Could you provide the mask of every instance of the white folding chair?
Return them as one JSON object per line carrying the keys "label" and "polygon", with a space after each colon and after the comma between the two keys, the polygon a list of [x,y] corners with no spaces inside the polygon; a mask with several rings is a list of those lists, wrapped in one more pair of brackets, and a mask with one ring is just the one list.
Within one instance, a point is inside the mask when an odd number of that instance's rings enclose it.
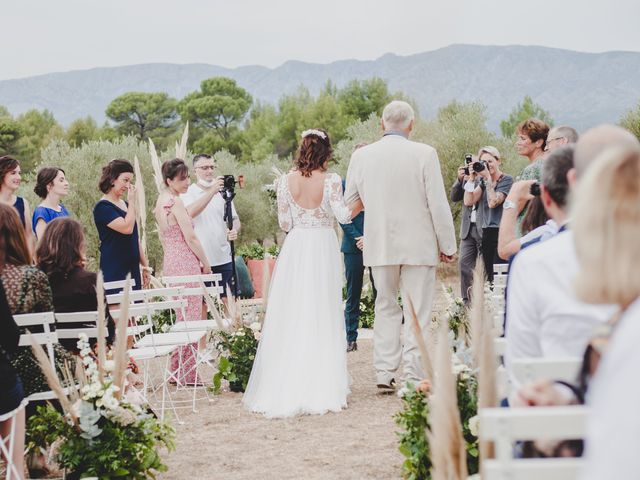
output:
{"label": "white folding chair", "polygon": [[[30,334],[36,343],[43,346],[47,354],[51,366],[56,370],[55,355],[53,345],[58,343],[58,336],[56,331],[52,331],[51,327],[55,322],[54,312],[40,312],[36,313],[14,315],[13,317],[17,325],[22,328],[29,330],[35,327],[41,327],[43,331]],[[29,401],[34,401],[56,399],[56,394],[50,391],[35,393],[26,398]],[[31,342],[29,338],[29,334],[21,334],[19,340],[19,346],[24,347],[31,347]],[[65,392],[69,389],[65,389]]]}
{"label": "white folding chair", "polygon": [[577,479],[583,462],[582,458],[562,458],[520,459],[514,458],[514,445],[516,441],[533,440],[564,440],[583,439],[586,432],[586,422],[589,411],[586,406],[571,406],[567,407],[494,408],[480,410],[479,417],[480,437],[481,441],[492,441],[495,445],[495,459],[487,459],[483,461],[481,473],[483,480],[570,480]]}
{"label": "white folding chair", "polygon": [[509,270],[509,266],[508,262],[503,264],[495,264],[493,265],[494,275],[507,275]]}
{"label": "white folding chair", "polygon": [[[125,287],[126,283],[126,278],[125,280],[106,282],[103,283],[103,286],[104,290],[122,289]],[[135,278],[131,278],[130,281],[130,288],[132,288],[136,286],[136,282]]]}
{"label": "white folding chair", "polygon": [[16,424],[16,419],[19,413],[25,408],[28,402],[25,398],[17,408],[0,416],[0,422],[10,422],[9,429],[9,434],[4,438],[0,438],[0,457],[4,457],[6,460],[6,480],[19,479],[23,478],[23,472],[19,471],[13,460],[13,455],[15,446]]}
{"label": "white folding chair", "polygon": [[540,379],[545,378],[570,382],[575,382],[578,377],[582,365],[583,359],[578,356],[573,358],[524,358],[511,361],[510,368],[518,381],[522,384],[528,383]]}
{"label": "white folding chair", "polygon": [[[98,311],[88,311],[86,312],[55,313],[55,319],[57,326],[56,331],[58,339],[73,339],[77,340],[81,333],[85,334],[90,338],[98,338]],[[67,326],[72,324],[77,324],[72,328],[67,328]],[[105,337],[108,335],[105,324]]]}

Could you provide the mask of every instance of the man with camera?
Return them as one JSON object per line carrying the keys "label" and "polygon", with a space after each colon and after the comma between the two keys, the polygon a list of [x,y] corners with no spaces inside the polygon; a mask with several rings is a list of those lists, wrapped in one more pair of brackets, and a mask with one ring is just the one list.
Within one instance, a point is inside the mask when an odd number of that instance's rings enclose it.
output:
{"label": "man with camera", "polygon": [[221,296],[225,298],[228,288],[235,297],[239,294],[237,284],[233,278],[233,267],[230,242],[237,239],[241,225],[234,205],[231,203],[233,223],[233,228],[229,229],[225,220],[225,200],[221,192],[225,190],[227,181],[235,183],[233,178],[227,179],[221,176],[216,176],[216,165],[212,156],[205,154],[197,154],[193,160],[193,166],[196,174],[197,182],[191,185],[186,193],[181,196],[194,223],[194,229],[200,241],[211,264],[212,273],[222,274],[222,284],[225,289]]}
{"label": "man with camera", "polygon": [[501,159],[499,151],[494,146],[484,146],[478,153],[478,158],[468,165],[469,179],[464,186],[465,191],[463,201],[466,207],[475,207],[481,211],[482,225],[482,235],[481,250],[487,278],[491,283],[493,280],[493,264],[498,263],[507,263],[498,256],[497,248],[499,227],[502,214],[502,205],[509,192],[513,183],[513,178],[500,171]]}
{"label": "man with camera", "polygon": [[[473,279],[473,271],[476,264],[477,258],[481,253],[482,231],[482,222],[481,213],[483,212],[475,207],[477,206],[469,207],[463,204],[461,212],[460,243],[460,251],[459,266],[460,272],[461,294],[462,299],[465,305],[469,305],[470,299],[470,291]],[[464,185],[469,179],[469,166],[472,162],[472,155],[468,153],[465,157],[465,166],[459,167],[457,178],[450,191],[450,198],[452,202],[462,202],[464,197]]]}

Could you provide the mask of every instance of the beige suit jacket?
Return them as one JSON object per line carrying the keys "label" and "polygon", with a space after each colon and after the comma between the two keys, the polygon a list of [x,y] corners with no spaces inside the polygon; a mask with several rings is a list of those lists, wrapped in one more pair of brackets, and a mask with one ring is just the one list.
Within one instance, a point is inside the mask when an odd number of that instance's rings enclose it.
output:
{"label": "beige suit jacket", "polygon": [[365,206],[364,244],[364,265],[369,266],[402,265],[419,265],[434,266],[438,264],[440,252],[453,256],[457,247],[451,210],[448,203],[436,149],[428,145],[408,140],[398,135],[387,135],[377,142],[358,149],[352,155],[347,174],[345,196],[347,204],[360,198]]}

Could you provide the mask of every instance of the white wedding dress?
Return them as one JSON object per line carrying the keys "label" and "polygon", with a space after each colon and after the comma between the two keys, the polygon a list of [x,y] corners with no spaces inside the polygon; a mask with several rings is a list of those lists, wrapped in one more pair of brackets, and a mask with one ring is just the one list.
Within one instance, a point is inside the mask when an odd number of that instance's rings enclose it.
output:
{"label": "white wedding dress", "polygon": [[350,381],[347,370],[345,326],[342,303],[342,262],[336,235],[333,229],[334,217],[342,223],[350,223],[350,211],[343,202],[341,179],[337,174],[326,174],[322,204],[316,209],[305,209],[296,204],[288,188],[288,175],[282,175],[278,183],[277,196],[279,225],[288,233],[278,259],[272,278],[263,330],[250,378],[242,402],[248,410],[262,413],[268,418],[293,416],[303,414],[323,414],[329,411],[337,412],[346,407]]}

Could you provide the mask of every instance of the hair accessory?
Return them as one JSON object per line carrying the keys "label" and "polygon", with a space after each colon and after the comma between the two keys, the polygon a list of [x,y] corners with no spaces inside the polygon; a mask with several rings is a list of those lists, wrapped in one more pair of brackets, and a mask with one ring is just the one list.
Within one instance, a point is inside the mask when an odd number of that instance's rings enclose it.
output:
{"label": "hair accessory", "polygon": [[304,138],[310,135],[315,135],[321,137],[322,139],[326,139],[327,138],[326,134],[322,131],[315,129],[310,129],[302,132],[301,137]]}

